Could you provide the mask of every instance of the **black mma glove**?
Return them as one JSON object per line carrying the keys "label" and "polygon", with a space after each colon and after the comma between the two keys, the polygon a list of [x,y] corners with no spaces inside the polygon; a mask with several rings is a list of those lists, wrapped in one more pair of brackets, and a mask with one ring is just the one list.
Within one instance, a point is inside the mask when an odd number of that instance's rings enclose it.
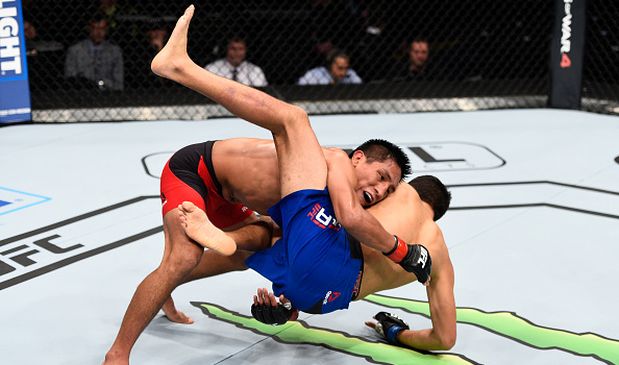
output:
{"label": "black mma glove", "polygon": [[395,262],[400,264],[406,271],[414,273],[419,281],[424,285],[429,280],[431,272],[431,258],[427,249],[422,244],[407,244],[395,235],[395,245],[391,251],[383,254],[385,255]]}
{"label": "black mma glove", "polygon": [[269,304],[265,304],[261,305],[252,304],[251,309],[252,316],[257,320],[261,322],[266,324],[277,325],[285,324],[291,317],[291,316],[294,311],[290,303],[281,304],[281,303],[274,307]]}
{"label": "black mma glove", "polygon": [[397,340],[397,336],[401,331],[409,329],[409,325],[397,316],[393,314],[385,312],[378,312],[374,317],[378,322],[375,327],[376,332],[377,332],[382,336],[387,339],[388,342],[395,345],[399,345],[399,341]]}

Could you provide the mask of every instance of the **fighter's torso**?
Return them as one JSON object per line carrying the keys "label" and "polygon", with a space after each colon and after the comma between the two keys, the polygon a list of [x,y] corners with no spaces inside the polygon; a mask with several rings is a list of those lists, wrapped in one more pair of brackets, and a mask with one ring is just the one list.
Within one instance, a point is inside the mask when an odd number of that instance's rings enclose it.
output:
{"label": "fighter's torso", "polygon": [[223,197],[232,202],[239,202],[262,214],[266,214],[267,209],[280,200],[279,170],[277,164],[277,157],[274,145],[272,140],[268,140],[245,138],[235,138],[226,140],[217,141],[213,147],[212,158],[216,175],[222,186]]}
{"label": "fighter's torso", "polygon": [[[370,212],[378,219],[388,232],[395,234],[408,243],[421,243],[431,251],[433,246],[444,244],[440,230],[434,222],[423,214],[423,203],[413,188],[406,184],[401,184],[396,191],[378,205],[369,208]],[[383,290],[399,287],[416,280],[414,275],[405,271],[402,267],[389,259],[380,252],[362,244],[364,259],[364,273],[360,292],[358,300],[372,293]]]}

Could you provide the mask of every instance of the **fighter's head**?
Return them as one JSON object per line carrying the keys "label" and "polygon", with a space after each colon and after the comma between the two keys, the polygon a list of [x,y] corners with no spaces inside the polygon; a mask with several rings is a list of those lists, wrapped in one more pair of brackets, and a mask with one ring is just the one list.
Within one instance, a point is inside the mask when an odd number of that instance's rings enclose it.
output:
{"label": "fighter's head", "polygon": [[387,195],[395,190],[400,181],[410,173],[410,163],[407,157],[399,147],[387,141],[379,139],[372,139],[364,143],[351,152],[350,157],[356,173],[357,179],[356,193],[360,201],[362,206],[370,206],[384,199]]}
{"label": "fighter's head", "polygon": [[430,175],[425,175],[414,178],[409,184],[416,190],[422,201],[426,202],[432,207],[434,214],[433,220],[436,221],[442,217],[449,207],[451,199],[451,194],[439,179]]}

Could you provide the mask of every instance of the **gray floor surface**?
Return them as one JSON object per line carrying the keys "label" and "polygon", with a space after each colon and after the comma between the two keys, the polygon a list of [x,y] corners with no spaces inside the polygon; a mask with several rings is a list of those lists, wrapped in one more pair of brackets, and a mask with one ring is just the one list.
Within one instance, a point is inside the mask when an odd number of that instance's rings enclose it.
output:
{"label": "gray floor surface", "polygon": [[[386,306],[366,301],[351,304],[351,309],[324,315],[301,315],[305,328],[280,328],[267,332],[245,327],[253,290],[269,283],[251,271],[223,275],[182,286],[173,293],[178,306],[197,321],[191,326],[172,324],[159,314],[136,343],[131,359],[133,364],[337,364],[396,363],[570,364],[619,363],[619,293],[619,118],[578,112],[550,110],[518,110],[477,112],[323,116],[311,118],[321,144],[349,148],[371,138],[385,138],[407,149],[416,174],[435,174],[450,186],[453,195],[452,208],[440,222],[456,272],[456,300],[458,308],[458,341],[452,350],[439,356],[385,346],[362,322]],[[158,264],[163,250],[158,176],[166,159],[181,146],[205,140],[244,136],[270,138],[270,134],[239,119],[216,119],[198,122],[171,121],[92,124],[10,126],[0,129],[0,364],[98,364],[112,342],[135,286]],[[380,294],[407,300],[426,301],[424,289],[417,283]],[[429,319],[419,314],[394,309],[416,329],[429,325]]]}

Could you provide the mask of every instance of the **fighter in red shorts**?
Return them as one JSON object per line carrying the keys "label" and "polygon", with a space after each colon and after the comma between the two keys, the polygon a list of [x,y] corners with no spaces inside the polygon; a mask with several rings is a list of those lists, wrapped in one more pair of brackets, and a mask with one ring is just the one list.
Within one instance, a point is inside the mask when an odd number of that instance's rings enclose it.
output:
{"label": "fighter in red shorts", "polygon": [[176,208],[184,201],[190,201],[206,213],[212,223],[222,229],[236,225],[243,222],[254,213],[241,203],[232,203],[222,197],[222,185],[217,179],[213,165],[212,157],[213,141],[208,141],[203,143],[189,145],[176,152],[165,165],[160,180],[161,187],[162,211],[163,217],[170,211]]}
{"label": "fighter in red shorts", "polygon": [[282,198],[301,188],[325,190],[325,183],[339,223],[354,237],[368,246],[385,253],[397,252],[389,257],[399,264],[408,247],[384,229],[375,217],[363,209],[380,201],[395,190],[401,180],[410,170],[408,159],[402,150],[387,141],[373,140],[360,146],[349,156],[342,150],[321,148],[312,130],[307,114],[299,107],[283,102],[257,90],[217,76],[197,65],[189,58],[186,51],[189,20],[194,13],[191,6],[184,16],[180,18],[166,45],[153,61],[151,67],[155,73],[198,91],[226,108],[235,115],[271,131],[275,140],[264,140],[244,138],[228,139],[206,144],[191,146],[172,157],[162,177],[162,191],[165,205],[163,221],[165,245],[163,258],[159,266],[140,283],[128,307],[116,339],[106,355],[106,364],[128,364],[131,349],[142,331],[162,307],[171,321],[190,322],[174,309],[173,303],[166,308],[172,291],[191,276],[199,277],[205,246],[225,255],[232,255],[237,248],[254,250],[267,247],[271,242],[256,242],[252,230],[265,228],[253,224],[227,235],[216,227],[189,235],[180,219],[177,206],[180,201],[189,200],[206,211],[210,220],[227,230],[262,221],[260,217],[242,209],[244,205],[259,213],[264,213]]}

